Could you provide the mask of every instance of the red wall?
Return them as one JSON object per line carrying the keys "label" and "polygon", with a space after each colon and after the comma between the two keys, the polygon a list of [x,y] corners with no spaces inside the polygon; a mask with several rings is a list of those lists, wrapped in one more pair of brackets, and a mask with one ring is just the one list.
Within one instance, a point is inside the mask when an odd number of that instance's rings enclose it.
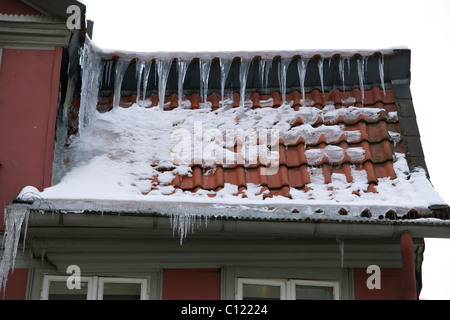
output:
{"label": "red wall", "polygon": [[381,268],[380,286],[380,289],[368,289],[366,283],[367,279],[372,275],[370,273],[366,273],[366,269],[362,268],[354,268],[354,282],[355,300],[401,300],[405,299],[404,284],[404,276],[403,269],[397,268]]}
{"label": "red wall", "polygon": [[1,0],[0,3],[0,13],[7,14],[11,14],[36,15],[43,15],[40,12],[19,1],[20,0]]}
{"label": "red wall", "polygon": [[3,291],[0,292],[0,300],[25,300],[26,296],[26,292],[28,276],[28,269],[16,269],[12,272],[10,271],[8,276],[5,294],[3,296]]}
{"label": "red wall", "polygon": [[0,163],[0,221],[3,221],[3,206],[10,204],[24,186],[31,185],[41,189],[50,185],[56,115],[58,102],[59,82],[62,48],[51,50],[4,49],[0,69]]}
{"label": "red wall", "polygon": [[[0,215],[0,230],[4,228],[3,218],[4,206],[11,204],[23,187],[31,185],[41,189],[50,185],[52,165],[55,125],[58,102],[60,70],[62,54],[61,47],[54,50],[3,49],[0,71]],[[16,269],[8,278],[5,295],[1,294],[3,299],[25,299],[27,284],[28,269]]]}
{"label": "red wall", "polygon": [[220,269],[165,269],[163,272],[163,283],[162,300],[220,300],[220,286],[221,278]]}

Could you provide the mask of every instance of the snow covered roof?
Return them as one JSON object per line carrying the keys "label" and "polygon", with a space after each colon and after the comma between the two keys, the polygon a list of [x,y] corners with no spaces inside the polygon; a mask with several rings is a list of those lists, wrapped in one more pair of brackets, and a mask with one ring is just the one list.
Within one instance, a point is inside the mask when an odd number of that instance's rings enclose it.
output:
{"label": "snow covered roof", "polygon": [[60,204],[60,199],[87,201],[128,201],[142,203],[148,208],[162,208],[161,203],[180,204],[188,204],[189,213],[202,215],[268,218],[339,216],[374,219],[385,218],[446,218],[448,207],[432,186],[427,176],[423,155],[410,152],[421,148],[418,136],[411,127],[410,117],[405,118],[412,106],[411,100],[404,96],[405,85],[409,93],[409,50],[381,50],[374,52],[319,53],[292,52],[280,54],[272,53],[207,53],[178,55],[105,52],[86,41],[82,56],[82,86],[60,114],[55,152],[54,185],[40,192],[31,186],[24,189],[18,197],[23,200],[33,197]]}

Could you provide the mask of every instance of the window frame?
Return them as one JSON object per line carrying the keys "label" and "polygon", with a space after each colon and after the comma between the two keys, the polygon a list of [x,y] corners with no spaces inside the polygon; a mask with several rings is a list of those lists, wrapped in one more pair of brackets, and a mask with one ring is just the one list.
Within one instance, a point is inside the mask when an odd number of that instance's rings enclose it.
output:
{"label": "window frame", "polygon": [[103,300],[104,286],[105,283],[114,283],[141,284],[140,299],[141,300],[148,300],[148,295],[149,279],[141,278],[133,278],[111,277],[99,277],[98,281],[97,300]]}
{"label": "window frame", "polygon": [[[56,282],[66,282],[69,276],[55,275],[44,275],[43,280],[43,284],[41,292],[41,300],[48,300],[49,296],[50,283],[51,281]],[[96,289],[97,288],[96,277],[90,277],[80,276],[80,282],[87,282],[88,287],[87,288],[87,295],[86,300],[94,300],[97,294]]]}
{"label": "window frame", "polygon": [[294,279],[290,279],[288,282],[288,289],[291,300],[295,300],[296,298],[296,286],[299,285],[319,287],[331,287],[333,290],[333,300],[340,300],[340,282],[338,281],[324,280],[312,280]]}
{"label": "window frame", "polygon": [[286,282],[281,279],[273,279],[251,278],[238,278],[237,281],[237,285],[236,300],[243,300],[243,285],[246,284],[266,285],[273,286],[279,286],[280,288],[280,300],[286,300],[286,292],[287,294],[286,286]]}
{"label": "window frame", "polygon": [[[137,283],[141,284],[141,288],[140,297],[141,300],[149,300],[150,278],[114,277],[92,276],[80,276],[80,282],[86,282],[88,287],[87,288],[87,293],[86,300],[103,300],[103,292],[105,283]],[[41,293],[41,300],[48,300],[49,296],[50,283],[51,281],[58,282],[66,282],[69,276],[57,275],[44,275]]]}
{"label": "window frame", "polygon": [[280,300],[296,300],[296,285],[314,286],[321,287],[329,287],[333,288],[333,300],[341,300],[341,282],[333,280],[316,280],[294,279],[285,279],[281,278],[277,279],[271,278],[272,279],[256,278],[237,278],[236,285],[237,285],[236,292],[235,296],[236,300],[243,300],[243,285],[246,284],[269,285],[274,286],[280,286]]}

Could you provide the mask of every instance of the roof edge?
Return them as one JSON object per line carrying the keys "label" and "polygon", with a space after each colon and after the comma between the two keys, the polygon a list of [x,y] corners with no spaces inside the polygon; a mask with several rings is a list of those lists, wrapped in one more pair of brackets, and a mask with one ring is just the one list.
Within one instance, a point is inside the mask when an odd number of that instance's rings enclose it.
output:
{"label": "roof edge", "polygon": [[159,59],[167,60],[178,59],[186,60],[201,59],[212,59],[221,57],[225,59],[232,59],[239,57],[246,59],[253,59],[256,55],[264,59],[268,59],[276,57],[287,58],[291,58],[295,56],[300,56],[303,58],[312,58],[316,57],[329,58],[340,56],[344,58],[350,58],[356,56],[368,57],[376,55],[394,55],[400,52],[410,52],[409,48],[400,46],[376,49],[310,49],[284,50],[232,51],[157,51],[153,52],[137,51],[131,51],[102,47],[90,38],[85,39],[91,44],[94,51],[104,58],[111,57],[117,57],[125,60],[140,59],[144,60]]}

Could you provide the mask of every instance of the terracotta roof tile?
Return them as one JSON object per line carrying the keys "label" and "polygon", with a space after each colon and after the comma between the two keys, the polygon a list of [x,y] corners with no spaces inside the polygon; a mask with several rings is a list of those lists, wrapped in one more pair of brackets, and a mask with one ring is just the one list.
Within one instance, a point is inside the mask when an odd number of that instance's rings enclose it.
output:
{"label": "terracotta roof tile", "polygon": [[[396,97],[390,82],[386,81],[387,88],[381,88],[378,76],[373,83],[366,83],[364,92],[357,81],[344,89],[336,73],[337,84],[328,83],[321,88],[319,78],[309,81],[309,87],[303,91],[299,86],[299,77],[288,80],[296,85],[287,86],[285,95],[276,86],[279,78],[273,78],[269,87],[265,89],[260,82],[253,81],[252,87],[248,89],[245,101],[245,112],[275,112],[266,125],[272,128],[281,128],[278,149],[271,147],[271,151],[278,151],[278,165],[267,164],[261,156],[255,161],[249,161],[241,153],[244,149],[238,140],[230,151],[235,153],[235,160],[230,163],[216,163],[212,166],[203,162],[187,163],[190,168],[188,175],[173,171],[173,180],[167,185],[175,187],[170,192],[186,192],[197,193],[203,191],[210,197],[219,196],[231,186],[233,195],[245,198],[257,197],[268,198],[279,197],[294,198],[299,195],[304,199],[329,201],[335,199],[344,187],[352,197],[363,197],[366,193],[377,194],[381,181],[393,181],[398,178],[395,169],[396,153],[404,154],[408,151],[401,117],[398,113]],[[182,106],[176,90],[167,90],[164,99],[164,111],[175,114],[180,110],[195,110],[205,113],[223,110],[236,110],[229,122],[237,126],[259,119],[249,119],[237,111],[241,108],[241,96],[235,73],[226,82],[227,89],[226,100],[222,101],[220,88],[213,86],[206,96],[209,107],[205,107],[201,90],[193,84],[199,75],[191,74],[187,81],[192,88],[183,91]],[[159,108],[158,78],[152,61],[151,83],[145,97],[145,108]],[[101,91],[96,109],[101,113],[109,112],[113,107],[114,98],[111,86]],[[120,98],[119,107],[130,108],[137,99],[136,91],[130,90]],[[71,132],[76,132],[76,117],[80,102],[74,99]],[[162,185],[156,177],[147,177],[152,184],[149,189],[157,192]],[[367,207],[360,212],[361,217],[373,217],[374,209]],[[171,172],[172,169],[160,168],[156,162],[153,167],[157,176],[159,172]],[[389,219],[399,218],[395,212],[386,211],[385,216]],[[292,118],[280,120],[279,114],[292,114]],[[258,147],[265,148],[267,143],[258,139]],[[348,210],[343,207],[339,214],[348,214]],[[416,217],[421,215],[413,212],[408,216]]]}
{"label": "terracotta roof tile", "polygon": [[[322,93],[318,89],[305,94],[305,100],[310,102],[308,106],[302,105],[302,95],[298,90],[294,90],[286,95],[286,101],[291,101],[291,107],[299,112],[299,116],[291,122],[291,127],[298,127],[304,125],[312,125],[315,136],[314,141],[307,141],[301,135],[298,140],[288,143],[282,140],[279,149],[279,167],[275,174],[268,175],[260,173],[264,166],[260,160],[247,166],[241,155],[240,161],[211,169],[203,169],[199,166],[193,166],[191,174],[182,176],[177,173],[171,185],[182,190],[195,191],[201,189],[219,191],[228,183],[239,187],[238,194],[244,194],[248,183],[262,186],[261,194],[266,198],[279,195],[290,197],[290,187],[307,192],[311,179],[308,167],[320,168],[323,184],[332,184],[334,175],[343,175],[348,183],[355,182],[351,170],[363,171],[369,184],[366,192],[378,192],[374,188],[380,178],[397,178],[393,166],[393,152],[404,151],[404,146],[401,140],[400,127],[396,114],[396,108],[393,90],[389,89],[384,90],[375,87],[364,92],[364,106],[362,103],[360,90],[356,88],[344,92],[337,90]],[[277,91],[264,95],[254,91],[250,96],[253,109],[262,108],[279,108],[282,102],[281,94]],[[112,107],[113,96],[99,98],[97,109],[101,112],[109,111]],[[165,110],[175,110],[179,108],[177,93],[165,97]],[[199,109],[202,99],[199,94],[193,93],[184,99],[190,101],[190,109]],[[208,96],[213,111],[221,108],[220,95],[215,93]],[[120,107],[128,107],[136,101],[136,94],[129,97],[121,97]],[[239,108],[240,96],[235,92],[233,96],[232,108]],[[154,94],[149,97],[151,102],[150,107],[158,107],[158,95]],[[323,112],[314,116],[302,108],[313,108]],[[326,107],[332,104],[337,112],[325,113]],[[337,135],[331,132],[339,125],[343,131]],[[241,147],[235,144],[235,152]],[[270,107],[266,102],[270,100]]]}

